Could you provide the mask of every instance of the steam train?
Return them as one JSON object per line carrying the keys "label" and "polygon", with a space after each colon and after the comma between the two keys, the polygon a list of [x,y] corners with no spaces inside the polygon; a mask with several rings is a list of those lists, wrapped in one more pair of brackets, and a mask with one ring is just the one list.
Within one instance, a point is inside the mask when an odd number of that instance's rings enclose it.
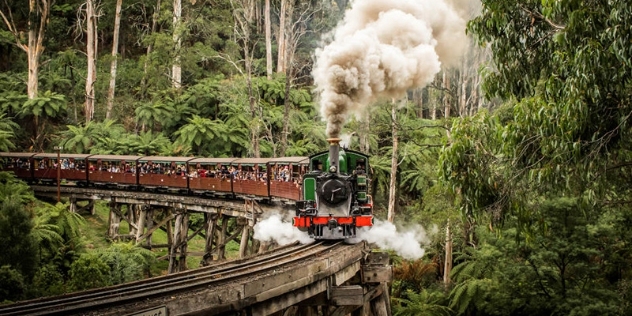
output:
{"label": "steam train", "polygon": [[179,194],[185,194],[221,198],[243,198],[254,199],[264,202],[274,201],[295,202],[296,213],[292,224],[301,230],[307,231],[313,239],[341,239],[355,237],[357,227],[372,226],[372,201],[367,192],[368,182],[368,156],[356,151],[339,149],[339,139],[330,139],[330,150],[315,154],[309,157],[257,158],[213,158],[83,154],[55,153],[26,153],[6,152],[0,153],[0,171],[10,171],[19,178],[31,184],[53,185],[59,181],[60,185]]}
{"label": "steam train", "polygon": [[310,237],[317,239],[343,239],[356,237],[358,227],[369,227],[373,225],[372,204],[371,197],[368,193],[369,178],[367,173],[368,167],[368,156],[359,152],[341,149],[339,145],[340,138],[331,138],[327,140],[330,144],[329,150],[309,156],[310,166],[310,171],[303,176],[302,191],[303,200],[297,201],[296,215],[293,219],[293,225],[303,231],[307,231]]}

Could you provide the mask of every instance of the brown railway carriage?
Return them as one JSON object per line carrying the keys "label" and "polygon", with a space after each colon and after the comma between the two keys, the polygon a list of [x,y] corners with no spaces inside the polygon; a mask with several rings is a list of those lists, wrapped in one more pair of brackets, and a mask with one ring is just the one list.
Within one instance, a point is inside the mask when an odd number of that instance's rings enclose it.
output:
{"label": "brown railway carriage", "polygon": [[[61,161],[60,178],[67,181],[62,185],[91,185],[123,189],[132,188],[137,189],[166,190],[208,195],[235,195],[260,197],[264,199],[301,200],[300,184],[303,175],[307,170],[309,162],[308,157],[256,158],[209,158],[121,155],[60,154]],[[19,178],[29,181],[55,182],[57,178],[57,153],[0,153],[0,170],[13,172]]]}
{"label": "brown railway carriage", "polygon": [[62,180],[85,183],[87,181],[87,177],[85,165],[85,160],[90,154],[59,154],[61,162],[57,161],[57,153],[39,153],[32,156],[33,168],[33,176],[34,178],[44,182],[57,182],[57,164],[61,163],[60,178]]}
{"label": "brown railway carriage", "polygon": [[269,197],[270,195],[268,183],[267,181],[268,177],[267,171],[269,158],[241,158],[232,161],[229,170],[232,176],[233,186],[233,193],[237,195],[251,195],[263,197]]}
{"label": "brown railway carriage", "polygon": [[236,158],[196,158],[188,162],[189,180],[189,187],[194,193],[205,194],[213,193],[219,195],[232,193],[232,186],[231,177],[229,173],[228,168]]}
{"label": "brown railway carriage", "polygon": [[36,153],[26,153],[6,152],[2,152],[0,155],[0,161],[2,162],[0,165],[1,171],[5,171],[14,173],[18,178],[28,180],[32,179],[32,175],[33,177],[31,166],[33,162],[32,156]]}
{"label": "brown railway carriage", "polygon": [[140,172],[138,178],[138,184],[143,187],[153,189],[165,189],[188,190],[188,162],[195,157],[178,157],[156,156],[145,156],[138,159],[138,164],[137,168]]}
{"label": "brown railway carriage", "polygon": [[142,156],[126,155],[91,155],[87,159],[89,174],[89,181],[93,184],[97,186],[103,185],[109,187],[122,187],[135,186],[137,183],[137,177],[136,168],[137,160]]}
{"label": "brown railway carriage", "polygon": [[270,172],[270,195],[274,197],[293,200],[302,200],[302,191],[300,188],[302,181],[302,177],[307,171],[309,163],[309,157],[281,157],[279,158],[273,158],[269,160]]}

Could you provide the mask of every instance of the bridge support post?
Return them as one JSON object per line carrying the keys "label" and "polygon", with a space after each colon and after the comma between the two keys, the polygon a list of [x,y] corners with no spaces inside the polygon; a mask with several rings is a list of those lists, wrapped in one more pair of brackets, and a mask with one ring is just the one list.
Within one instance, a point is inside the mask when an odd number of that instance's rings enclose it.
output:
{"label": "bridge support post", "polygon": [[[153,231],[154,221],[154,210],[151,206],[147,205],[143,205],[143,209],[146,209],[146,220],[147,232],[149,232]],[[152,249],[152,233],[148,233],[148,235],[146,238],[146,245],[148,249]]]}
{"label": "bridge support post", "polygon": [[117,240],[119,237],[119,228],[121,219],[120,212],[120,205],[112,200],[109,204],[110,208],[108,223],[108,229],[107,236],[112,240]]}
{"label": "bridge support post", "polygon": [[229,217],[227,216],[222,215],[222,221],[221,232],[217,242],[217,260],[224,260],[225,258],[225,244],[227,241],[228,225]]}
{"label": "bridge support post", "polygon": [[136,236],[139,227],[137,226],[136,221],[138,217],[137,214],[137,209],[134,204],[128,204],[126,205],[127,211],[127,219],[129,230],[129,236]]}
{"label": "bridge support post", "polygon": [[188,227],[189,215],[185,208],[184,210],[176,210],[176,216],[172,241],[169,250],[169,260],[168,273],[172,273],[180,271],[185,271],[187,268],[186,259],[187,255]]}
{"label": "bridge support post", "polygon": [[213,242],[217,224],[218,215],[214,214],[204,213],[205,221],[206,237],[204,254],[202,260],[202,265],[209,265],[213,260]]}
{"label": "bridge support post", "polygon": [[183,218],[181,222],[180,236],[179,245],[179,250],[180,254],[178,264],[179,271],[186,271],[188,267],[186,262],[187,258],[188,238],[189,222],[189,214],[185,209],[184,211]]}
{"label": "bridge support post", "polygon": [[137,221],[137,225],[136,223],[137,228],[135,236],[136,241],[137,240],[144,234],[145,230],[145,225],[147,212],[145,208],[141,205],[139,204],[135,204],[134,203],[133,208],[137,210],[138,214]]}
{"label": "bridge support post", "polygon": [[69,211],[72,213],[77,213],[78,209],[77,205],[77,201],[76,198],[71,198],[73,197],[69,198]]}
{"label": "bridge support post", "polygon": [[242,226],[242,232],[240,244],[239,254],[240,258],[244,258],[247,254],[248,245],[249,241],[250,229],[249,225],[246,222],[246,224]]}

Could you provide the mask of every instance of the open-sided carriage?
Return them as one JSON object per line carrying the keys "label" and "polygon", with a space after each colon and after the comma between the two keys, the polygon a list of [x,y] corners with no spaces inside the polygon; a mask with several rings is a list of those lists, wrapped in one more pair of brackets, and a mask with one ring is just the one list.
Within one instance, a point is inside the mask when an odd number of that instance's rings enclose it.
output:
{"label": "open-sided carriage", "polygon": [[303,175],[307,172],[309,164],[309,157],[281,157],[279,158],[273,158],[269,160],[270,171],[271,175],[270,188],[270,195],[277,198],[292,200],[301,200],[302,196],[302,193],[300,189]]}
{"label": "open-sided carriage", "polygon": [[196,158],[188,161],[189,177],[189,188],[194,194],[198,194],[210,196],[215,195],[223,196],[232,193],[232,184],[228,166],[229,167],[232,161],[237,160],[234,158]]}
{"label": "open-sided carriage", "polygon": [[91,184],[98,187],[118,188],[122,189],[135,188],[137,184],[136,164],[140,156],[126,155],[92,155],[87,158],[89,177]]}
{"label": "open-sided carriage", "polygon": [[144,156],[137,160],[139,175],[138,182],[141,187],[147,190],[183,192],[188,192],[188,162],[194,159],[193,157],[178,157],[156,156]]}
{"label": "open-sided carriage", "polygon": [[31,181],[33,175],[31,166],[33,162],[32,157],[36,154],[32,153],[3,152],[0,155],[0,170],[13,173],[16,177],[24,180]]}

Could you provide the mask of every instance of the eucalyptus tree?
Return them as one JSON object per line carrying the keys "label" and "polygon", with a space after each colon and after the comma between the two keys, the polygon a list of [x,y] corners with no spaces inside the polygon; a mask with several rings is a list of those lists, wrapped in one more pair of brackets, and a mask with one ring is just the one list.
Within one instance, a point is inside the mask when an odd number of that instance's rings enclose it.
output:
{"label": "eucalyptus tree", "polygon": [[181,57],[182,35],[181,36],[182,30],[182,0],[173,0],[173,21],[172,26],[174,49],[174,58],[171,77],[173,88],[177,89],[181,88],[182,84],[182,76]]}
{"label": "eucalyptus tree", "polygon": [[235,31],[235,36],[243,51],[244,73],[240,71],[246,79],[246,85],[249,107],[250,105],[251,123],[250,143],[252,148],[250,154],[255,158],[261,157],[259,136],[261,127],[258,115],[259,110],[252,81],[253,77],[254,43],[252,36],[253,30],[251,29],[254,21],[255,13],[255,2],[251,0],[230,0],[233,7],[233,13],[236,24]]}
{"label": "eucalyptus tree", "polygon": [[[4,6],[0,12],[0,17],[2,17],[4,24],[8,31],[14,39],[17,46],[27,54],[28,66],[28,73],[27,90],[28,98],[32,99],[38,96],[38,76],[40,63],[40,59],[44,51],[45,47],[43,46],[48,24],[50,19],[50,13],[52,1],[46,0],[28,0],[28,12],[25,19],[27,23],[15,23],[13,11],[18,8],[9,6],[8,2],[3,2]],[[24,34],[27,33],[27,43],[24,43]],[[19,29],[25,25],[26,29]]]}
{"label": "eucalyptus tree", "polygon": [[106,119],[111,118],[111,114],[113,107],[115,92],[117,71],[119,38],[122,4],[123,0],[117,0],[116,4],[115,15],[112,49],[112,58],[110,72],[110,81],[107,100]]}

